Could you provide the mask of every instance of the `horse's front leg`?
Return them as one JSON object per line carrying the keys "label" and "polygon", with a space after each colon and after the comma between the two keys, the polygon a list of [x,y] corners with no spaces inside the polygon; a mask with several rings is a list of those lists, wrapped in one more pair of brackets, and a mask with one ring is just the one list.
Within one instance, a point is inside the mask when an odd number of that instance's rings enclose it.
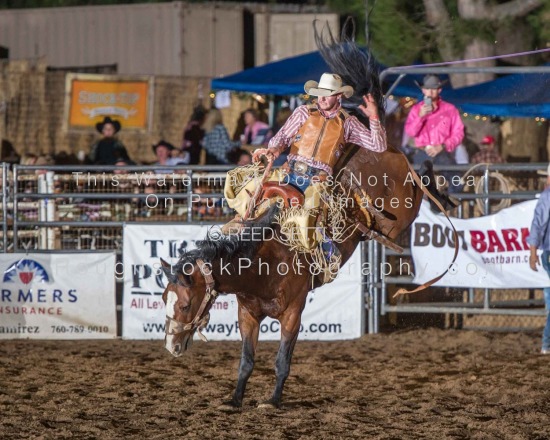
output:
{"label": "horse's front leg", "polygon": [[260,323],[263,318],[256,318],[245,308],[239,304],[238,311],[239,327],[242,339],[242,351],[239,369],[237,385],[236,389],[231,400],[225,403],[233,407],[241,407],[246,387],[247,382],[254,368],[256,348],[258,342]]}
{"label": "horse's front leg", "polygon": [[301,323],[301,316],[303,306],[286,312],[279,320],[281,325],[281,340],[275,363],[276,380],[276,384],[272,398],[259,406],[263,407],[280,407],[284,385],[289,375],[291,362],[294,349],[298,336]]}

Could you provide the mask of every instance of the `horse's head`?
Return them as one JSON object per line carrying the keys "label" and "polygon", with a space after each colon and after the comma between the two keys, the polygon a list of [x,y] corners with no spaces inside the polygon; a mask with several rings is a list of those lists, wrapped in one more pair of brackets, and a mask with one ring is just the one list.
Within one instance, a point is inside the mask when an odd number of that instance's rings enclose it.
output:
{"label": "horse's head", "polygon": [[217,293],[213,288],[214,282],[209,267],[199,258],[194,265],[192,271],[185,268],[177,273],[173,272],[173,267],[165,261],[161,259],[162,268],[168,280],[167,286],[162,297],[166,307],[165,344],[165,348],[173,355],[177,357],[182,355],[192,344],[194,334],[198,330],[200,336],[204,338],[200,332],[200,328],[204,327],[209,319],[209,309],[216,299]]}

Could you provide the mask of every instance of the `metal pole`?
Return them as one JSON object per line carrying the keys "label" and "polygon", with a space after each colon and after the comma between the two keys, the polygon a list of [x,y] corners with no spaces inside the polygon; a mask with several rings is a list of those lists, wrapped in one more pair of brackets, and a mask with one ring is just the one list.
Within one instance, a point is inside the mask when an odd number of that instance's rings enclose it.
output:
{"label": "metal pole", "polygon": [[474,303],[475,297],[474,293],[475,293],[473,288],[469,288],[468,291],[468,302],[470,303]]}
{"label": "metal pole", "polygon": [[[489,197],[490,188],[489,181],[490,177],[490,173],[488,167],[486,167],[484,173],[484,183],[483,188],[485,197],[484,202],[484,215],[490,215],[490,201]],[[487,287],[484,290],[484,309],[489,309],[490,305],[490,291]]]}
{"label": "metal pole", "polygon": [[13,238],[14,252],[18,252],[18,241],[17,237],[18,231],[18,211],[17,207],[18,201],[17,197],[18,189],[17,181],[18,171],[18,166],[14,164],[13,175],[13,233]]}
{"label": "metal pole", "polygon": [[3,248],[2,250],[5,254],[7,251],[7,237],[8,231],[7,226],[8,208],[7,210],[8,205],[7,201],[9,194],[8,187],[7,183],[8,183],[7,175],[9,171],[8,163],[2,163],[2,216],[3,244]]}
{"label": "metal pole", "polygon": [[[39,214],[38,218],[41,223],[47,222],[47,212],[48,198],[43,198],[39,200]],[[39,230],[39,238],[38,249],[47,249],[47,228],[42,226]],[[47,194],[46,176],[45,174],[40,174],[38,177],[38,194]]]}
{"label": "metal pole", "polygon": [[[380,309],[380,316],[384,316],[386,313],[386,309],[385,311],[387,299],[387,288],[386,277],[384,272],[382,272],[381,279],[381,286]],[[386,260],[386,247],[382,245],[381,256],[382,254],[381,259],[385,264]],[[401,275],[400,272],[399,275]]]}
{"label": "metal pole", "polygon": [[187,201],[188,205],[187,210],[187,221],[190,222],[192,221],[193,217],[192,201],[194,200],[192,199],[193,193],[193,171],[189,171],[189,184],[187,190]]}
{"label": "metal pole", "polygon": [[373,290],[373,333],[378,333],[378,329],[379,325],[378,322],[379,304],[379,289],[378,285],[380,278],[380,274],[379,270],[380,268],[379,247],[378,243],[373,241],[373,260],[374,274],[375,282]]}
{"label": "metal pole", "polygon": [[368,333],[370,334],[374,333],[373,328],[373,311],[372,302],[374,286],[374,281],[373,264],[374,258],[373,253],[374,242],[371,240],[369,240],[368,245],[368,261],[369,267],[368,280],[368,294],[367,299],[368,321]]}
{"label": "metal pole", "polygon": [[489,184],[490,173],[488,167],[486,167],[483,177],[484,178],[484,182],[483,189],[485,198],[484,199],[484,215],[489,215],[490,213],[490,201],[488,196],[489,196],[490,189]]}
{"label": "metal pole", "polygon": [[[49,198],[51,199],[46,199],[46,218],[48,222],[55,221],[55,212],[56,202],[54,198]],[[49,195],[54,193],[54,172],[49,170],[46,174],[46,191]],[[55,245],[55,230],[49,226],[46,231],[47,243],[46,242],[47,249],[54,249]]]}
{"label": "metal pole", "polygon": [[360,254],[361,292],[361,327],[361,335],[365,335],[365,325],[367,321],[366,298],[368,286],[368,282],[366,282],[367,277],[363,275],[363,267],[365,267],[367,249],[363,240],[360,244]]}

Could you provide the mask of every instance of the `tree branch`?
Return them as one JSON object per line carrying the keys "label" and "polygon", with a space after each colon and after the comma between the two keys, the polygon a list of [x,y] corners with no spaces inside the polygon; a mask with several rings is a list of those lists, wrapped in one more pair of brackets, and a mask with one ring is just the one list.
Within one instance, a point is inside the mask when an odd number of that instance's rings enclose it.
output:
{"label": "tree branch", "polygon": [[526,15],[535,9],[543,5],[543,0],[512,0],[505,3],[492,6],[489,5],[486,0],[458,0],[458,8],[461,18],[474,20],[478,19],[493,20],[501,20],[510,17],[521,17]]}
{"label": "tree branch", "polygon": [[488,18],[500,20],[509,17],[520,17],[526,15],[543,4],[543,0],[514,0],[509,2],[502,4],[494,6],[491,9],[493,15]]}
{"label": "tree branch", "polygon": [[444,60],[453,60],[459,57],[454,46],[451,22],[449,14],[443,0],[423,0],[424,5],[426,12],[426,19],[429,25],[435,28],[436,32],[436,40],[439,51]]}

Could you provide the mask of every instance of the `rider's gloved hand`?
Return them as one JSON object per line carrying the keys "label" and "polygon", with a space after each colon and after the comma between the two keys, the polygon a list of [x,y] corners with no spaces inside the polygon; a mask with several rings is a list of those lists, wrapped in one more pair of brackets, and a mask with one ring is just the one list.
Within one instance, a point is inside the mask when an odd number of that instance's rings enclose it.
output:
{"label": "rider's gloved hand", "polygon": [[267,161],[273,161],[278,157],[278,153],[276,150],[272,149],[264,148],[259,148],[261,149],[256,149],[253,153],[252,160],[257,163],[261,161],[261,157],[264,156],[269,160]]}

